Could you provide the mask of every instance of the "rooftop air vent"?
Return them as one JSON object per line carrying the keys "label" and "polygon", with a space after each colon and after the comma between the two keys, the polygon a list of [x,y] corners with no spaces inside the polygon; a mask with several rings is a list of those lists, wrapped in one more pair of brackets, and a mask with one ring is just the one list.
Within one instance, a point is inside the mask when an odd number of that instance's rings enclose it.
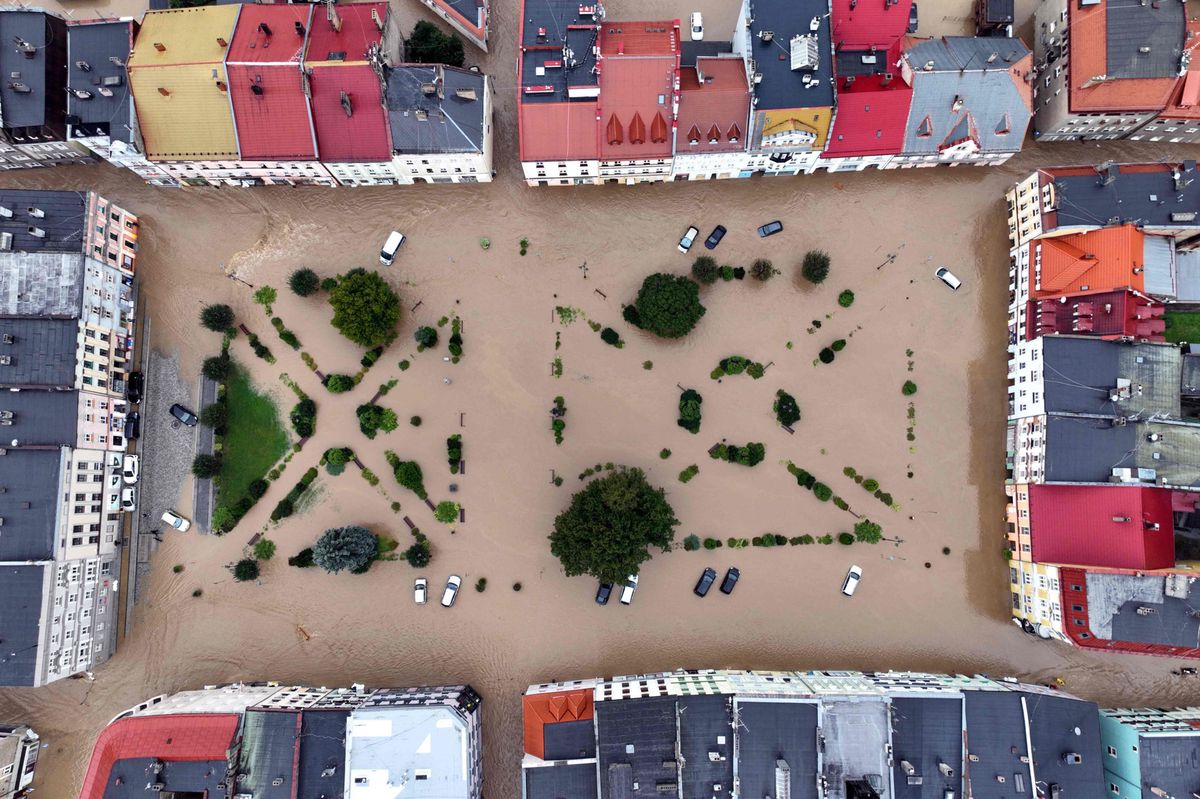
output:
{"label": "rooftop air vent", "polygon": [[347,117],[353,117],[353,108],[350,95],[343,90],[340,94],[340,103],[342,108],[346,114]]}
{"label": "rooftop air vent", "polygon": [[477,101],[477,94],[475,88],[460,88],[455,90],[455,96],[459,99],[467,101]]}
{"label": "rooftop air vent", "polygon": [[423,82],[421,85],[421,92],[426,96],[434,96],[437,92],[437,86],[435,82]]}
{"label": "rooftop air vent", "polygon": [[9,82],[8,87],[15,92],[20,93],[31,93],[32,89],[28,85],[21,82]]}
{"label": "rooftop air vent", "polygon": [[40,238],[45,238],[47,232],[43,229],[38,227],[28,227],[28,233],[33,236]]}
{"label": "rooftop air vent", "polygon": [[75,66],[81,71],[86,72],[90,72],[92,69],[90,65],[87,61],[83,60],[75,61]]}

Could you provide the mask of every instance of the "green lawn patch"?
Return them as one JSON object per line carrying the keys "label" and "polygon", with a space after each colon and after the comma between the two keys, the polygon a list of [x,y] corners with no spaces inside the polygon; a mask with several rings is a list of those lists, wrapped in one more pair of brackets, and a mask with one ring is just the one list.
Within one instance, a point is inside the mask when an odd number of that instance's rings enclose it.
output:
{"label": "green lawn patch", "polygon": [[1164,314],[1165,326],[1165,331],[1164,335],[1167,342],[1175,343],[1182,342],[1191,342],[1200,343],[1200,312],[1168,311]]}
{"label": "green lawn patch", "polygon": [[227,383],[226,394],[228,421],[223,443],[223,467],[219,480],[221,502],[231,503],[246,495],[251,482],[263,477],[284,454],[289,444],[288,434],[281,424],[277,407],[269,395],[256,393],[245,369],[236,367]]}

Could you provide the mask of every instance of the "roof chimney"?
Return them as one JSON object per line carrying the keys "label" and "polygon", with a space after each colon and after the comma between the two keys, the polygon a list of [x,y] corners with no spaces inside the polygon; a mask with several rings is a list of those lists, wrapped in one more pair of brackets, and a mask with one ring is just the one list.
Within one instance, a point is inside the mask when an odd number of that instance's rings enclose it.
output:
{"label": "roof chimney", "polygon": [[167,89],[162,87],[158,87],[158,91],[162,96],[166,97],[170,97],[170,91]]}
{"label": "roof chimney", "polygon": [[259,22],[258,29],[264,36],[269,37],[273,34],[269,26],[266,22]]}
{"label": "roof chimney", "polygon": [[296,34],[301,37],[305,36],[306,30],[304,25],[299,21],[294,21],[295,30]]}
{"label": "roof chimney", "polygon": [[340,103],[348,118],[353,116],[353,109],[350,95],[343,90],[340,94]]}
{"label": "roof chimney", "polygon": [[223,92],[227,91],[227,84],[222,81],[216,81],[215,84],[219,91]]}
{"label": "roof chimney", "polygon": [[217,37],[216,40],[218,46],[222,48],[227,48],[227,41],[221,37]]}
{"label": "roof chimney", "polygon": [[165,45],[160,42],[154,42],[153,47],[159,52],[165,52],[167,48]]}
{"label": "roof chimney", "polygon": [[331,2],[326,5],[327,13],[327,18],[330,23],[331,28],[336,32],[340,32],[342,26],[342,22],[333,3]]}
{"label": "roof chimney", "polygon": [[264,93],[262,86],[256,83],[250,83],[250,89],[252,93],[258,96],[262,96]]}
{"label": "roof chimney", "polygon": [[376,8],[372,7],[370,11],[371,18],[380,32],[383,32],[384,28],[384,23]]}

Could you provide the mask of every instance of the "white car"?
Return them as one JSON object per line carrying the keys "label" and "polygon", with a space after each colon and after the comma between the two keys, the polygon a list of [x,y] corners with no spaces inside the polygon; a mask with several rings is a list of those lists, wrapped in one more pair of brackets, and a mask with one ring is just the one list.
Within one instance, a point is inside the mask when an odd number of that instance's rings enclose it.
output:
{"label": "white car", "polygon": [[121,492],[120,504],[123,511],[130,512],[136,510],[135,491],[134,487],[125,487]]}
{"label": "white car", "polygon": [[854,594],[862,577],[863,572],[860,566],[852,565],[847,574],[842,587],[841,592],[848,597]]}
{"label": "white car", "polygon": [[441,605],[447,608],[452,607],[456,599],[457,594],[461,584],[461,578],[455,574],[449,577],[441,599]]}
{"label": "white car", "polygon": [[414,599],[416,604],[421,605],[426,604],[427,600],[427,580],[423,577],[419,577],[415,579],[414,588]]}
{"label": "white car", "polygon": [[137,482],[139,475],[139,456],[135,455],[125,455],[123,459],[122,477],[125,483],[131,485]]}
{"label": "white car", "polygon": [[680,253],[687,254],[694,243],[699,234],[699,230],[694,226],[689,226],[685,233],[679,242],[678,247]]}
{"label": "white car", "polygon": [[941,267],[934,272],[935,277],[940,280],[953,290],[958,290],[962,284],[961,280],[956,276],[946,267]]}
{"label": "white car", "polygon": [[627,605],[631,604],[633,597],[638,585],[639,579],[638,575],[634,574],[628,576],[622,590],[620,601],[623,604]]}
{"label": "white car", "polygon": [[383,265],[388,266],[392,265],[398,250],[406,239],[405,235],[398,231],[392,231],[385,242],[380,253],[380,260]]}
{"label": "white car", "polygon": [[702,41],[704,37],[704,31],[701,11],[696,11],[691,14],[691,39],[694,41]]}
{"label": "white car", "polygon": [[173,528],[181,532],[187,532],[190,528],[191,522],[186,518],[172,510],[167,510],[161,515],[161,520]]}

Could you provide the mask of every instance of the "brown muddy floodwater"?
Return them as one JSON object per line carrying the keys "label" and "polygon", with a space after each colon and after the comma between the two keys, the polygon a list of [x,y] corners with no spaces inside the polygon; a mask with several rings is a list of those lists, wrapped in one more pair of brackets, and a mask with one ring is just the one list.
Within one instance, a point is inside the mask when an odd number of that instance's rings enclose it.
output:
{"label": "brown muddy floodwater", "polygon": [[[483,65],[497,75],[498,181],[490,185],[365,189],[158,190],[108,165],[4,175],[9,187],[94,188],[142,217],[141,282],[153,318],[154,348],[180,357],[188,375],[219,343],[194,323],[201,304],[228,301],[280,358],[274,367],[252,357],[242,337],[233,350],[261,387],[291,405],[279,374],[295,378],[319,404],[318,432],[251,514],[229,536],[174,535],[159,549],[133,633],[91,682],[67,680],[39,690],[0,690],[0,719],[30,721],[50,745],[40,763],[39,796],[70,799],[78,789],[94,735],[115,713],[153,694],[242,679],[299,683],[396,685],[468,681],[485,695],[488,796],[516,797],[520,751],[519,695],[529,682],[686,667],[921,669],[1065,680],[1069,690],[1104,703],[1197,704],[1200,685],[1170,676],[1170,660],[1089,653],[1029,638],[1009,622],[1006,566],[1002,560],[1006,251],[1002,191],[1038,164],[1197,157],[1198,147],[1034,146],[1002,169],[948,169],[654,186],[530,190],[513,167],[514,2],[495,2],[497,47]],[[610,461],[641,467],[666,490],[682,522],[678,536],[817,535],[849,529],[854,518],[800,489],[782,466],[789,459],[808,469],[905,543],[661,554],[646,564],[634,605],[596,607],[588,578],[564,578],[545,538],[586,467]],[[411,237],[388,276],[405,301],[401,336],[356,392],[336,397],[324,391],[298,356],[278,341],[247,288],[226,275],[281,288],[276,309],[325,372],[354,372],[360,353],[330,329],[327,304],[287,293],[284,277],[301,265],[325,275],[376,263],[379,243],[395,227]],[[767,284],[724,283],[702,290],[708,313],[691,336],[681,342],[654,341],[623,324],[619,311],[648,271],[687,269],[674,244],[686,224],[706,232],[719,222],[731,231],[715,254],[726,263],[769,257],[784,273]],[[448,573],[462,574],[465,589],[453,611],[411,603],[412,569],[402,562],[378,564],[362,577],[289,568],[284,561],[330,526],[355,522],[406,541],[405,514],[431,535],[435,552],[427,574],[436,595]],[[316,500],[282,525],[267,525],[271,507],[326,447],[349,443],[384,481],[373,489],[353,470],[316,481]],[[468,517],[453,533],[390,477],[383,454],[389,448],[422,463],[432,498],[445,499],[453,479]],[[357,430],[353,407],[392,376],[400,382],[381,404],[425,421],[367,442]],[[465,358],[445,365],[439,351],[416,354],[411,331],[452,312],[464,318]],[[267,526],[280,551],[257,584],[235,584],[227,570],[253,533]],[[709,460],[705,450],[724,439],[766,442],[768,460],[754,469]],[[689,589],[706,566],[740,566],[744,579],[734,595],[696,599]],[[810,247],[832,253],[832,276],[820,289],[798,284],[794,267]],[[965,3],[922,3],[923,32],[960,32]],[[695,437],[675,425],[678,383],[704,395],[702,431]],[[554,306],[571,306],[623,333],[625,349],[606,347],[582,320],[563,328]],[[708,377],[718,360],[736,353],[771,364],[764,379]],[[793,437],[778,429],[769,408],[778,387],[794,393],[804,413]],[[841,474],[846,465],[876,477],[902,508],[889,511]],[[452,479],[445,464],[445,437],[462,432],[468,472]],[[568,405],[565,443],[555,447],[546,410],[560,393]],[[906,401],[898,389],[909,378],[917,382],[915,443],[906,442]],[[864,566],[864,583],[852,601],[837,592],[849,564]],[[931,278],[936,266],[950,265],[966,284],[954,294]],[[832,365],[813,366],[818,351],[838,337],[850,342]],[[655,0],[640,14],[682,16],[690,9]],[[754,227],[778,217],[785,233],[760,241]],[[837,309],[836,294],[849,287],[858,297],[851,310]],[[675,475],[692,462],[702,471],[686,486]],[[716,2],[706,0],[707,25],[717,29]],[[181,485],[180,508],[189,511],[191,486]],[[549,374],[556,353],[564,361],[561,379]],[[479,576],[490,580],[485,594],[470,589]],[[610,16],[639,13],[613,2]]]}

